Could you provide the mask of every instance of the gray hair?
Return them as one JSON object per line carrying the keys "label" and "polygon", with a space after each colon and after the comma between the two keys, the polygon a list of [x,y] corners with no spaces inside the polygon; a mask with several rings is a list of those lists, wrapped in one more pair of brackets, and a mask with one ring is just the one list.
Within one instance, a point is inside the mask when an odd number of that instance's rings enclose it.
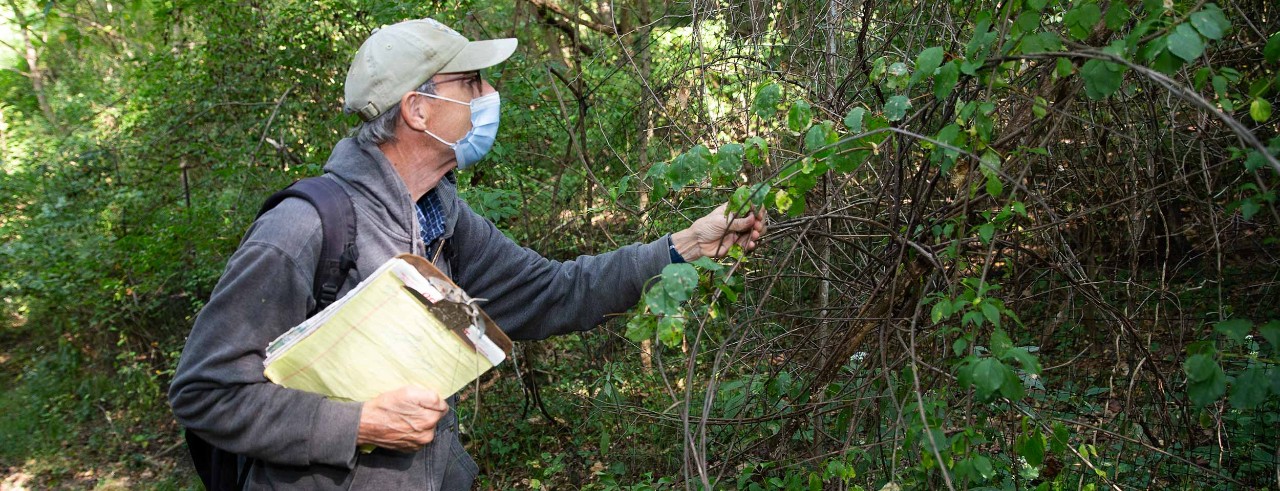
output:
{"label": "gray hair", "polygon": [[[359,145],[378,145],[396,141],[395,130],[399,120],[400,104],[398,102],[370,121],[363,122],[351,132]],[[435,85],[430,79],[420,85],[413,91],[429,94],[435,94]]]}

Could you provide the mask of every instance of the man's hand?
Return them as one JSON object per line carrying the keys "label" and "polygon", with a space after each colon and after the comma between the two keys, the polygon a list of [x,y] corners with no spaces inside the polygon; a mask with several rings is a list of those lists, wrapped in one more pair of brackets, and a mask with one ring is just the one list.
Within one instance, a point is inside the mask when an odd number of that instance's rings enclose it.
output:
{"label": "man's hand", "polygon": [[737,244],[749,252],[755,248],[760,237],[765,232],[765,215],[763,209],[754,214],[743,216],[731,216],[726,213],[727,204],[723,204],[710,213],[694,222],[690,227],[672,235],[672,242],[678,252],[689,262],[705,256],[716,258],[724,257],[732,245]]}
{"label": "man's hand", "polygon": [[449,408],[446,402],[436,392],[411,386],[407,386],[390,392],[383,393],[374,399],[364,403],[361,415],[357,439],[357,446],[370,444],[394,450],[409,452],[417,451],[432,441],[436,425]]}

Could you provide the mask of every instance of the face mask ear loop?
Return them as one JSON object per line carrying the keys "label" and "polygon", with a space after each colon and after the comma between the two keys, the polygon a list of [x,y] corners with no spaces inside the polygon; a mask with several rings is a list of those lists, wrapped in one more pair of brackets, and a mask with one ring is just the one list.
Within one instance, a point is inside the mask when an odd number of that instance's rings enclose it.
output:
{"label": "face mask ear loop", "polygon": [[414,93],[428,97],[447,101],[463,105],[468,105],[469,107],[470,103],[464,102],[454,99],[442,96],[435,94],[431,94],[423,92],[414,92]]}
{"label": "face mask ear loop", "polygon": [[456,149],[458,142],[450,143],[438,136],[428,130],[424,129],[422,131],[452,149]]}

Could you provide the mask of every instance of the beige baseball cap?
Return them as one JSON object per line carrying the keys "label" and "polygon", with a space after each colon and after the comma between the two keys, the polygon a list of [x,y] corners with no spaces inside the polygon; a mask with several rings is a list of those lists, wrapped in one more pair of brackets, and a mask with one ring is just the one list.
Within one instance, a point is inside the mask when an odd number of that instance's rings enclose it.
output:
{"label": "beige baseball cap", "polygon": [[344,112],[358,114],[363,121],[370,121],[398,102],[405,93],[413,90],[436,74],[474,71],[495,65],[507,59],[517,47],[517,40],[513,38],[471,41],[452,29],[430,18],[406,21],[374,30],[357,52],[348,72],[345,84]]}

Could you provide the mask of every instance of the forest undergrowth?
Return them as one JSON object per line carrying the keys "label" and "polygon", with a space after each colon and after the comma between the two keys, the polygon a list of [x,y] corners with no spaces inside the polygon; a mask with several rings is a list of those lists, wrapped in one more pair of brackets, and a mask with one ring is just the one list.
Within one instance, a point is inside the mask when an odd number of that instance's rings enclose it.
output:
{"label": "forest undergrowth", "polygon": [[296,178],[318,174],[332,146],[355,122],[338,111],[347,63],[367,31],[381,24],[430,14],[474,38],[519,37],[518,55],[484,75],[503,93],[502,134],[486,162],[458,175],[464,198],[515,240],[560,261],[661,236],[727,200],[734,211],[767,210],[770,230],[756,252],[667,267],[636,306],[595,331],[519,345],[512,360],[464,391],[458,412],[485,489],[1280,489],[1280,229],[1280,139],[1273,107],[1280,92],[1280,10],[1271,2],[1036,0],[961,3],[848,1],[626,2],[524,0],[493,5],[346,1],[215,3],[187,1],[12,2],[7,3],[0,136],[4,172],[0,224],[0,470],[4,488],[188,489],[197,485],[163,395],[190,325],[263,198]]}

